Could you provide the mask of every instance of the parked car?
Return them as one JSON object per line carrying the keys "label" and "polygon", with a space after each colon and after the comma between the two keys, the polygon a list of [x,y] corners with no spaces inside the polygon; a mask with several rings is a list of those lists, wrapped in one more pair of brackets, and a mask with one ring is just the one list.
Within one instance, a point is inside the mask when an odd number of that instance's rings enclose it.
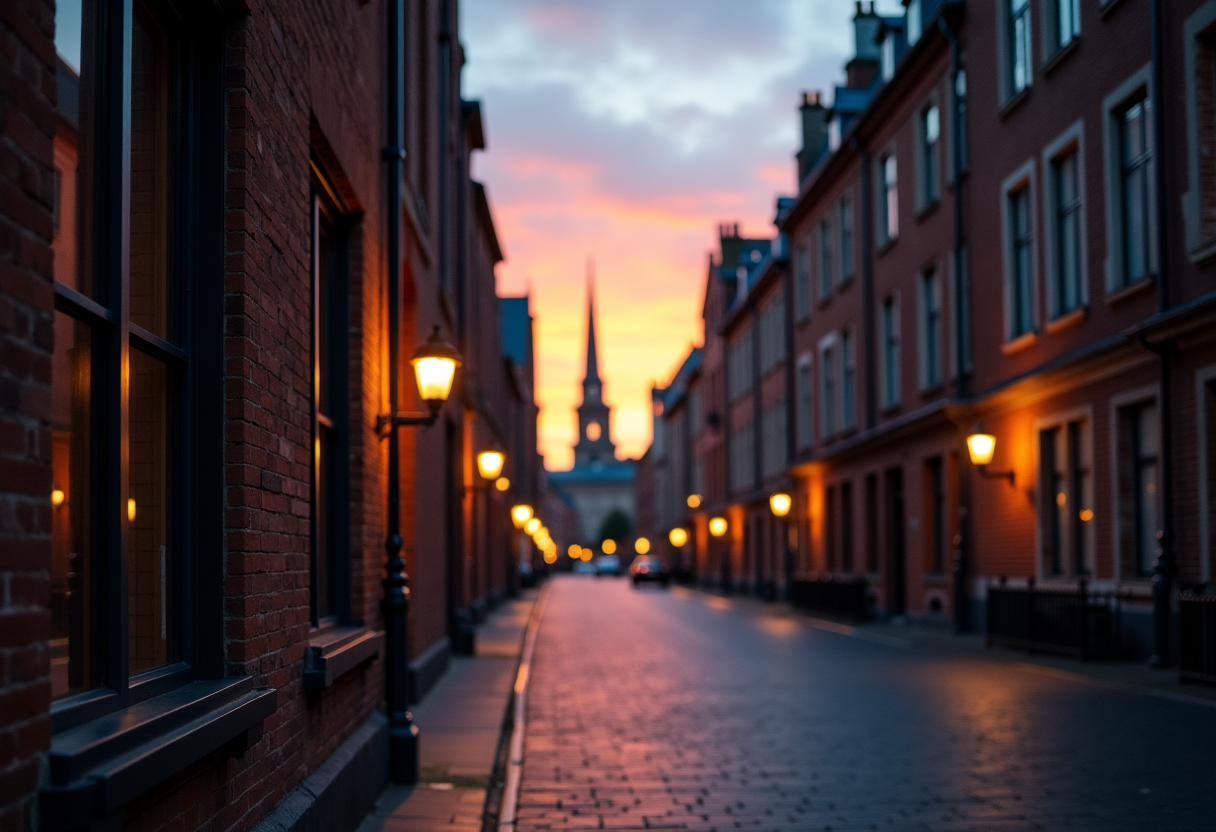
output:
{"label": "parked car", "polygon": [[622,574],[622,567],[618,556],[605,554],[600,556],[595,559],[595,573],[597,577],[602,575],[619,576]]}
{"label": "parked car", "polygon": [[573,574],[580,575],[591,574],[595,574],[595,565],[588,561],[578,560],[574,562],[572,569]]}
{"label": "parked car", "polygon": [[669,585],[670,575],[664,563],[656,557],[648,555],[639,555],[633,561],[630,567],[630,572],[634,586],[637,587],[643,583],[659,583],[665,588]]}

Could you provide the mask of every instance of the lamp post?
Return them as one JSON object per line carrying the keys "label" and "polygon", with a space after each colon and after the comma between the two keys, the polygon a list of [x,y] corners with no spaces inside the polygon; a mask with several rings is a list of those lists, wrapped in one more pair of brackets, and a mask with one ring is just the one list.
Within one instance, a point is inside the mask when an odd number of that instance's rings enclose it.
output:
{"label": "lamp post", "polygon": [[437,420],[440,409],[450,393],[456,370],[463,363],[457,351],[443,340],[436,325],[428,340],[416,350],[411,359],[420,396],[429,408],[425,413],[397,413],[398,387],[397,355],[399,330],[396,312],[398,289],[396,276],[390,278],[390,339],[389,404],[392,411],[377,418],[377,433],[388,440],[388,477],[386,559],[382,605],[386,638],[386,705],[389,721],[390,776],[396,783],[415,784],[418,778],[418,730],[408,709],[409,692],[408,643],[409,579],[402,556],[403,542],[400,532],[400,489],[399,446],[396,428],[406,426],[430,426]]}
{"label": "lamp post", "polygon": [[[772,514],[782,522],[785,533],[785,542],[783,554],[783,564],[787,589],[787,593],[790,579],[791,561],[789,525],[789,515],[793,504],[791,496],[784,492],[778,492],[771,495],[769,499],[769,504]],[[767,588],[768,600],[775,601],[777,597],[775,574]]]}

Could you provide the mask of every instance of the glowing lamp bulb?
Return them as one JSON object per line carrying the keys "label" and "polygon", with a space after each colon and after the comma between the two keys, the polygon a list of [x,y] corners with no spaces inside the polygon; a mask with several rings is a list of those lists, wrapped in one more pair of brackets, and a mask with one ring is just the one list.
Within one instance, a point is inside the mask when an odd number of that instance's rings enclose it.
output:
{"label": "glowing lamp bulb", "polygon": [[456,349],[445,342],[440,335],[439,327],[435,326],[429,339],[417,349],[410,360],[415,372],[416,381],[420,397],[430,405],[436,406],[447,399],[451,391],[456,369],[463,363]]}
{"label": "glowing lamp bulb", "polygon": [[533,516],[533,510],[530,505],[522,504],[514,505],[511,511],[512,521],[516,529],[522,529]]}
{"label": "glowing lamp bulb", "polygon": [[480,476],[486,481],[497,480],[501,475],[505,461],[505,454],[498,450],[493,449],[483,451],[477,455],[477,463]]}
{"label": "glowing lamp bulb", "polygon": [[966,440],[970,459],[973,465],[980,466],[988,465],[992,460],[994,455],[996,440],[993,435],[977,431],[969,435]]}
{"label": "glowing lamp bulb", "polygon": [[716,516],[709,521],[708,527],[711,535],[720,538],[726,534],[728,527],[728,522],[724,517]]}
{"label": "glowing lamp bulb", "polygon": [[650,543],[648,539],[644,537],[639,537],[635,542],[635,551],[639,554],[644,555],[648,553],[650,549]]}
{"label": "glowing lamp bulb", "polygon": [[676,527],[669,532],[669,540],[672,545],[677,548],[683,547],[688,542],[688,533],[684,528]]}
{"label": "glowing lamp bulb", "polygon": [[776,493],[770,496],[769,502],[772,513],[777,517],[785,517],[789,513],[792,506],[792,500],[789,494],[783,493]]}

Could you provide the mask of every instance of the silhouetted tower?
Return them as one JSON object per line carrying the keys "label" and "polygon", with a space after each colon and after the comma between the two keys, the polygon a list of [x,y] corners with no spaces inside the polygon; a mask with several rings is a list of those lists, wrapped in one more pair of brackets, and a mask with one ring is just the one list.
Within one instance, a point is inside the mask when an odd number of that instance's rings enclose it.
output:
{"label": "silhouetted tower", "polygon": [[593,265],[588,261],[588,313],[586,357],[586,368],[582,386],[582,402],[578,409],[579,438],[575,448],[575,465],[597,467],[615,462],[615,449],[609,435],[610,408],[602,401],[602,381],[599,376],[595,325]]}

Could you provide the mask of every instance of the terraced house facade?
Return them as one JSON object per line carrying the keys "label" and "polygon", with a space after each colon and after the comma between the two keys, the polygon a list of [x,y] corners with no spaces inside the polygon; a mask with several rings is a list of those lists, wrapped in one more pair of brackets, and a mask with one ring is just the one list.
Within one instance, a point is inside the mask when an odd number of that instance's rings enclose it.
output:
{"label": "terraced house facade", "polygon": [[[517,585],[520,552],[506,511],[514,498],[533,499],[539,485],[528,300],[496,297],[494,269],[503,256],[484,187],[470,178],[470,156],[486,146],[480,106],[462,99],[456,2],[119,2],[17,0],[0,10],[0,342],[0,829],[154,829],[354,828],[388,778],[416,778],[416,741],[406,708],[436,683],[452,652],[471,649],[470,622]],[[447,402],[423,403],[408,358],[433,338],[456,350],[463,360]],[[506,478],[493,485],[479,475],[475,457],[490,447],[507,452]]]}
{"label": "terraced house facade", "polygon": [[[1124,0],[908,0],[900,16],[884,17],[860,2],[855,10],[855,53],[830,103],[817,93],[804,95],[796,195],[780,200],[774,238],[741,241],[724,232],[706,284],[704,356],[724,354],[725,388],[700,397],[699,431],[689,436],[690,465],[714,471],[711,447],[726,446],[722,482],[707,482],[678,523],[694,532],[687,547],[702,582],[771,594],[804,584],[862,586],[867,614],[935,621],[962,629],[992,627],[1001,591],[1080,594],[1118,620],[1122,651],[1170,662],[1177,654],[1179,591],[1211,580],[1213,536],[1216,268],[1212,256],[1212,30],[1213,3]],[[666,414],[705,386],[704,374],[666,393]],[[966,439],[975,434],[994,438],[994,456],[975,464]],[[770,494],[792,494],[789,515],[764,518]],[[764,407],[783,398],[782,430],[764,427]],[[767,312],[776,285],[787,300],[783,318]],[[727,521],[721,538],[702,532],[714,516]]]}

